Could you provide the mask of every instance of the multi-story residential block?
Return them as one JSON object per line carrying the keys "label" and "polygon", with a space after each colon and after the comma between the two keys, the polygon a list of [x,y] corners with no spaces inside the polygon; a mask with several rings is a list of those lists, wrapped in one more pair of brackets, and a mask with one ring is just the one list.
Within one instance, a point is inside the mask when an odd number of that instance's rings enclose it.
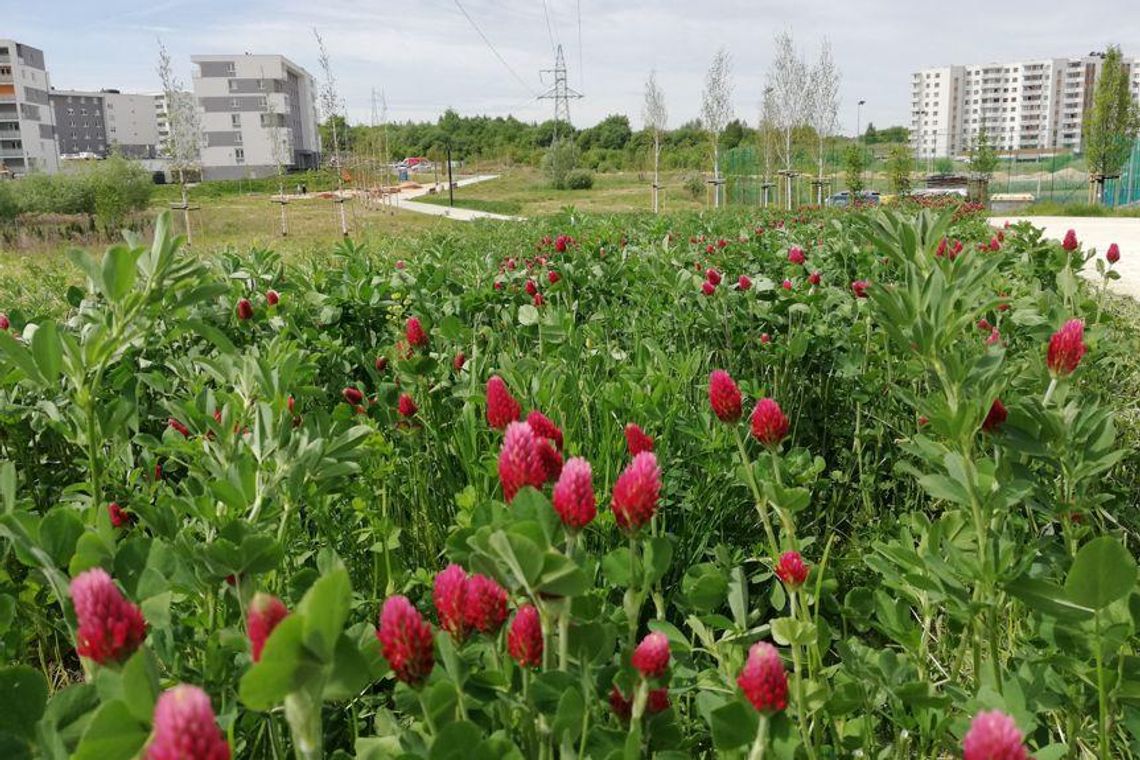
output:
{"label": "multi-story residential block", "polygon": [[59,166],[54,120],[49,98],[50,81],[42,51],[9,39],[0,39],[0,164],[6,172],[18,176],[38,171],[52,173],[58,170]]}
{"label": "multi-story residential block", "polygon": [[91,155],[102,158],[114,150],[131,159],[154,159],[158,156],[159,135],[158,122],[153,95],[122,93],[116,90],[105,90],[98,92],[66,91],[53,90],[49,95],[54,113],[60,155],[65,156],[78,156]]}
{"label": "multi-story residential block", "polygon": [[[1000,151],[1052,151],[1064,149],[1080,152],[1084,115],[1092,104],[1095,86],[1102,68],[1103,54],[1093,53],[1083,57],[1045,59],[1011,63],[955,66],[927,69],[912,75],[910,136],[917,154],[923,158],[959,155],[967,151],[975,142],[980,131],[984,128],[992,144]],[[1134,98],[1140,99],[1140,58],[1125,58]]]}
{"label": "multi-story residential block", "polygon": [[158,93],[151,96],[155,115],[158,137],[158,150],[160,157],[171,158],[172,148],[170,143],[171,137],[171,118],[172,104],[180,104],[189,109],[196,111],[197,106],[193,93],[186,91],[179,91],[169,96],[165,93]]}
{"label": "multi-story residential block", "polygon": [[203,137],[201,163],[205,178],[218,179],[268,176],[276,173],[278,167],[302,169],[317,167],[320,149],[316,115],[314,79],[304,70],[281,55],[247,55],[192,55],[194,65],[193,87],[198,106]]}

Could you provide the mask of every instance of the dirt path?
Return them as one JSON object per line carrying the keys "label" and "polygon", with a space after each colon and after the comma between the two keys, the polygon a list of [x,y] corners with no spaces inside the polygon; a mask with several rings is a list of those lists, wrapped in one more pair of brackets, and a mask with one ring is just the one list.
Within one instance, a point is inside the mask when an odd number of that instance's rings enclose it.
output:
{"label": "dirt path", "polygon": [[[1121,274],[1121,279],[1110,284],[1114,290],[1140,300],[1140,218],[1100,217],[995,217],[990,220],[993,225],[1002,226],[1008,218],[1009,222],[1028,221],[1035,226],[1043,228],[1046,237],[1062,240],[1069,229],[1074,229],[1084,249],[1095,248],[1098,256],[1102,258],[1111,243],[1115,243],[1120,247],[1121,258],[1113,268]],[[1095,269],[1090,265],[1085,274],[1093,278],[1097,277]]]}

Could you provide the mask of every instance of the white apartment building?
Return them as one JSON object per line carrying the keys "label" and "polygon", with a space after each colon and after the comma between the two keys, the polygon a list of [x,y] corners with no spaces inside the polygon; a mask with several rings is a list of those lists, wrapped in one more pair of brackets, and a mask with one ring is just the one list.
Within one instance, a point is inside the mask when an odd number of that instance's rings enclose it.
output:
{"label": "white apartment building", "polygon": [[[998,151],[1051,151],[1065,149],[1080,152],[1084,114],[1092,104],[1095,85],[1102,67],[1103,54],[1094,53],[1082,57],[930,68],[912,75],[910,136],[917,155],[926,158],[961,155],[969,150],[983,126]],[[1125,58],[1134,97],[1140,100],[1140,58]]]}
{"label": "white apartment building", "polygon": [[[160,157],[171,158],[172,148],[170,144],[171,134],[170,104],[166,93],[161,92],[151,96],[157,133],[158,152]],[[171,94],[170,100],[183,103],[189,108],[196,108],[193,93],[186,91],[179,91]]]}
{"label": "white apartment building", "polygon": [[204,177],[208,179],[228,179],[269,176],[276,173],[278,164],[290,169],[316,168],[320,150],[315,101],[316,88],[313,78],[302,68],[280,55],[247,55],[198,55],[191,58],[194,64],[193,85],[203,136],[201,159]]}
{"label": "white apartment building", "polygon": [[9,39],[0,39],[0,168],[0,172],[20,176],[36,171],[54,173],[59,167],[54,118],[49,98],[50,82],[42,51]]}

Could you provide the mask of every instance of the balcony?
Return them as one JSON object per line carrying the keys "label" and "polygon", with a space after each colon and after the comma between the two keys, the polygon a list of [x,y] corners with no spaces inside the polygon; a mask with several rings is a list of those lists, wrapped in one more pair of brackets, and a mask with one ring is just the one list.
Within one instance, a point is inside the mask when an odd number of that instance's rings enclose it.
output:
{"label": "balcony", "polygon": [[24,159],[24,153],[22,149],[16,149],[0,148],[0,158],[13,158]]}

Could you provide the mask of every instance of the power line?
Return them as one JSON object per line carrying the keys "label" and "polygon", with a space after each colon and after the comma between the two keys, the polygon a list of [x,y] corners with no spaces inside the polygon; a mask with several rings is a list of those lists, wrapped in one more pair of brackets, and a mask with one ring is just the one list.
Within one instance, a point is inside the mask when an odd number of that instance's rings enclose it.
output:
{"label": "power line", "polygon": [[548,6],[547,0],[543,0],[543,6],[547,29],[551,44],[552,50],[556,47],[555,36]]}
{"label": "power line", "polygon": [[454,0],[455,4],[473,28],[487,45],[495,56],[519,83],[533,95],[537,97],[538,93],[516,72],[497,50],[488,38],[461,4],[459,0]]}

